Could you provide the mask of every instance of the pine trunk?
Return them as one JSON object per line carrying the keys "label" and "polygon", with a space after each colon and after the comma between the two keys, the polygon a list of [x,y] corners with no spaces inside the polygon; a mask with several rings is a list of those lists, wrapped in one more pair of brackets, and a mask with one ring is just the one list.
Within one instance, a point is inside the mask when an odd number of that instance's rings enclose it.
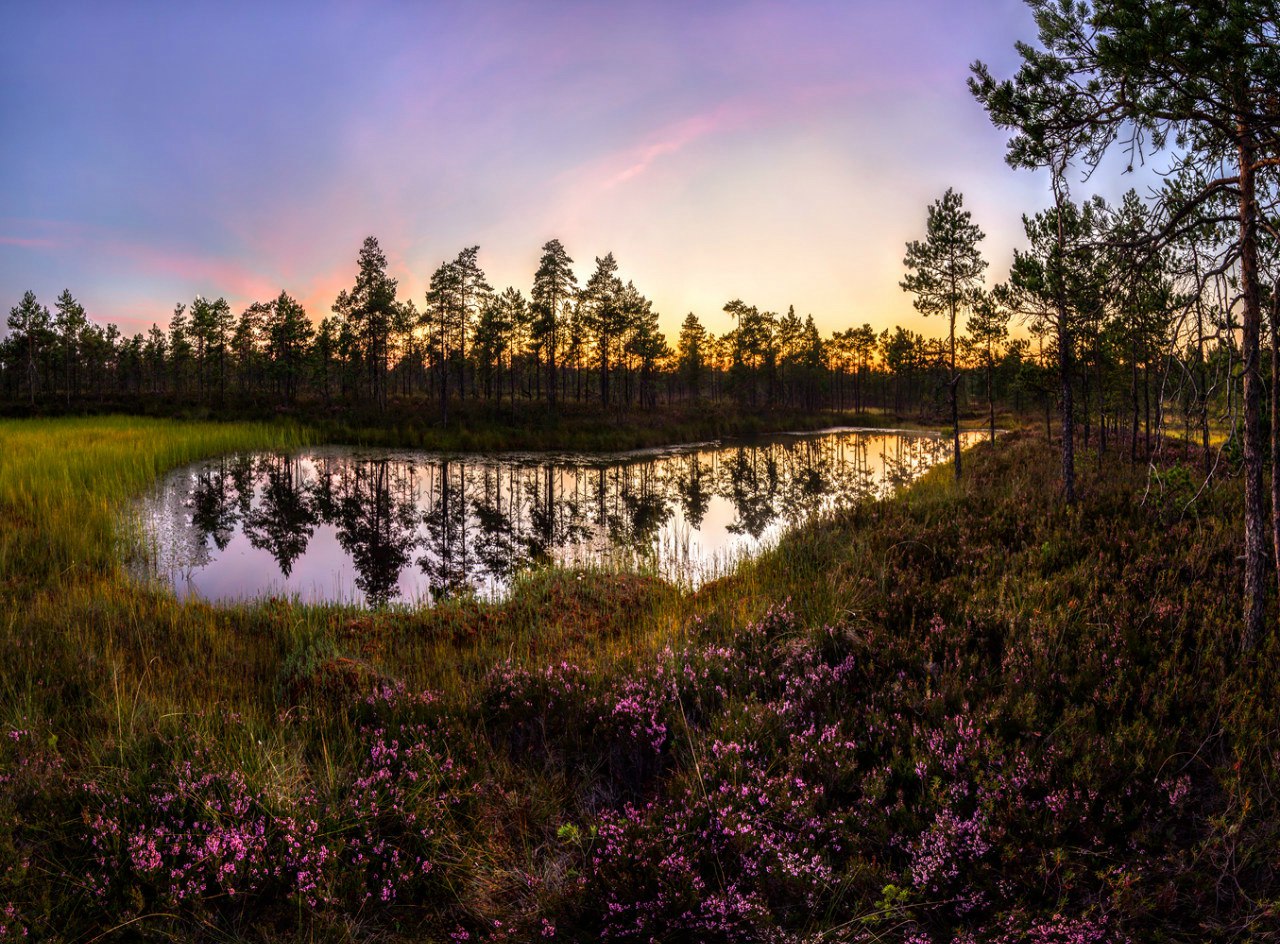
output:
{"label": "pine trunk", "polygon": [[1244,303],[1242,352],[1244,415],[1245,532],[1244,539],[1245,573],[1244,577],[1245,615],[1241,646],[1242,651],[1250,651],[1260,639],[1264,624],[1266,601],[1265,505],[1263,487],[1263,458],[1261,420],[1263,386],[1260,374],[1259,342],[1260,338],[1260,296],[1258,282],[1257,212],[1253,163],[1253,144],[1246,129],[1241,128],[1239,144],[1240,179],[1240,242],[1241,292]]}

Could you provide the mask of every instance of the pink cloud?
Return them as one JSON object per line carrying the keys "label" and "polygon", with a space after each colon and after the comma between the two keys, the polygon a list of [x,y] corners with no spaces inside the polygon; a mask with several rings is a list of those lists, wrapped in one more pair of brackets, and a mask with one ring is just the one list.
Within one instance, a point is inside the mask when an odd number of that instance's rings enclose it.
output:
{"label": "pink cloud", "polygon": [[64,249],[76,244],[84,235],[84,228],[80,224],[57,220],[33,218],[0,217],[0,245],[8,245],[22,248],[52,250]]}
{"label": "pink cloud", "polygon": [[190,283],[192,292],[203,290],[250,299],[264,297],[279,291],[270,279],[232,259],[180,249],[167,248],[119,236],[116,232],[99,226],[55,220],[0,218],[0,245],[49,250],[96,260],[111,259],[114,270],[145,279],[166,276]]}
{"label": "pink cloud", "polygon": [[0,244],[78,253],[94,257],[114,257],[144,275],[168,275],[187,281],[224,286],[234,294],[259,295],[270,283],[237,262],[216,256],[177,249],[170,249],[121,237],[113,231],[98,226],[55,220],[0,218]]}
{"label": "pink cloud", "polygon": [[166,329],[173,310],[174,301],[151,295],[144,297],[133,297],[126,301],[114,301],[96,302],[84,299],[91,320],[99,324],[114,323],[124,335],[130,336],[136,333],[145,333],[154,324]]}
{"label": "pink cloud", "polygon": [[208,286],[210,291],[243,299],[266,299],[280,290],[268,279],[233,260],[183,251],[163,248],[136,242],[107,239],[94,248],[98,251],[120,258],[144,275],[167,275],[193,284],[192,291],[198,291],[200,286]]}
{"label": "pink cloud", "polygon": [[697,141],[718,134],[744,127],[759,114],[758,109],[741,104],[729,103],[704,113],[691,116],[664,129],[643,145],[626,149],[606,159],[602,172],[604,179],[601,185],[603,189],[611,189],[641,176],[660,158],[677,153]]}
{"label": "pink cloud", "polygon": [[311,279],[309,285],[299,291],[289,293],[301,302],[312,322],[317,324],[330,314],[333,303],[340,291],[345,288],[350,288],[354,281],[354,265],[345,265],[339,269],[318,278]]}
{"label": "pink cloud", "polygon": [[0,235],[0,244],[33,249],[55,249],[60,248],[62,244],[57,240],[46,237],[27,237]]}
{"label": "pink cloud", "polygon": [[749,130],[759,130],[764,126],[798,121],[841,100],[874,94],[884,83],[874,76],[855,82],[846,81],[817,83],[787,88],[773,97],[753,97],[727,101],[709,110],[686,117],[659,130],[643,143],[626,147],[604,158],[587,175],[600,181],[599,189],[610,190],[640,177],[663,158],[679,153],[697,142],[720,135]]}

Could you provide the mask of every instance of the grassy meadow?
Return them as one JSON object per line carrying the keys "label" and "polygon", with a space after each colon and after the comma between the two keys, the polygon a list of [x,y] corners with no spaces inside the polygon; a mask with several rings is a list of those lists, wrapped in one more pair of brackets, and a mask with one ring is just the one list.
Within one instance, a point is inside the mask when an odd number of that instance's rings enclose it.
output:
{"label": "grassy meadow", "polygon": [[974,447],[962,482],[938,467],[898,497],[820,520],[694,594],[639,574],[546,571],[523,577],[508,601],[377,612],[273,602],[219,608],[136,584],[127,576],[120,508],[167,468],[228,451],[303,445],[316,434],[281,425],[103,418],[0,422],[0,940],[515,941],[1040,942],[1267,940],[1280,928],[1279,639],[1238,657],[1240,489],[1228,478],[1206,487],[1172,445],[1153,472],[1116,457],[1083,456],[1078,506],[1058,501],[1053,447],[1032,429]]}

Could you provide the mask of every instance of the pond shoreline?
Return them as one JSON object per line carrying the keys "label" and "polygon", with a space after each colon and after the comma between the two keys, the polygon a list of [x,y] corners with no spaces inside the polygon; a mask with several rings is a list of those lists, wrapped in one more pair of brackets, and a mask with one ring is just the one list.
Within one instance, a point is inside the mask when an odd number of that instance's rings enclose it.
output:
{"label": "pond shoreline", "polygon": [[[808,429],[782,429],[726,435],[714,438],[673,441],[638,447],[593,449],[568,446],[533,448],[517,446],[501,446],[490,449],[467,449],[426,446],[413,446],[352,443],[323,439],[295,447],[292,454],[347,450],[360,454],[377,455],[389,458],[428,456],[446,460],[495,460],[519,461],[528,458],[536,461],[588,459],[581,464],[590,465],[640,458],[687,454],[702,449],[747,447],[786,442],[795,438],[851,433],[916,436],[935,438],[950,437],[951,430],[933,426],[905,426],[887,427],[839,424]],[[986,432],[986,427],[961,428],[962,436]],[[997,430],[998,436],[1008,432],[1002,428]]]}
{"label": "pond shoreline", "polygon": [[[698,410],[664,407],[651,411],[609,415],[567,404],[554,414],[543,407],[524,405],[514,414],[479,409],[473,414],[460,416],[446,428],[421,416],[389,416],[377,421],[371,418],[328,418],[311,415],[278,418],[286,422],[297,421],[313,441],[352,445],[380,446],[461,452],[532,451],[556,450],[614,452],[796,432],[807,433],[834,427],[848,426],[866,429],[912,431],[940,429],[946,423],[941,416],[927,423],[918,418],[893,413],[841,411],[798,412],[786,411],[748,411],[715,403]],[[986,415],[962,417],[961,429],[986,429]]]}
{"label": "pond shoreline", "polygon": [[949,456],[950,440],[937,432],[835,427],[813,432],[794,431],[638,450],[603,452],[564,451],[444,452],[381,447],[328,445],[225,455],[173,470],[134,506],[145,542],[137,575],[173,589],[178,595],[230,606],[275,597],[311,604],[421,607],[462,595],[495,603],[509,591],[518,574],[551,566],[648,574],[689,590],[724,575],[817,515],[891,494]]}

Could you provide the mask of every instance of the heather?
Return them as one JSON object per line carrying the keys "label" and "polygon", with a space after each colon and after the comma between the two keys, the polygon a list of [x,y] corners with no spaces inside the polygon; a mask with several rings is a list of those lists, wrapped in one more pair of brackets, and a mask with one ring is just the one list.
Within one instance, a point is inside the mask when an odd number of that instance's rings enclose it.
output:
{"label": "heather", "polygon": [[[1060,502],[1052,444],[1021,431],[968,451],[963,481],[940,468],[897,497],[828,516],[698,593],[682,593],[649,577],[597,571],[536,573],[499,605],[462,600],[430,610],[374,612],[276,602],[218,609],[133,585],[107,554],[84,561],[71,537],[42,569],[6,546],[0,670],[0,940],[399,940],[1067,942],[1265,940],[1280,926],[1276,869],[1277,641],[1268,635],[1246,659],[1238,656],[1241,489],[1223,470],[1207,487],[1173,442],[1151,466],[1085,453],[1074,507]],[[35,491],[50,521],[75,510],[31,477],[10,447],[2,510]],[[134,436],[113,462],[140,463],[187,425],[158,425]],[[274,435],[264,428],[210,427],[243,440]],[[47,523],[34,517],[23,542],[40,546]],[[106,508],[121,496],[91,483]]]}

